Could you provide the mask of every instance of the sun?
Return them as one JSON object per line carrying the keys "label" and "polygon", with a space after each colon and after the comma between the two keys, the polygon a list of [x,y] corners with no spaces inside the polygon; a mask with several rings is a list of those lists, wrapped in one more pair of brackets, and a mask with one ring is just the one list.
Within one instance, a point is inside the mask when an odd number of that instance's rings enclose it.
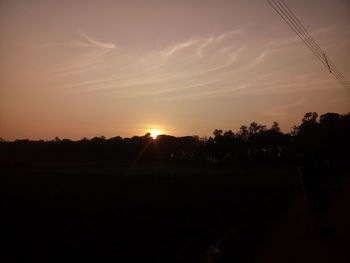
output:
{"label": "sun", "polygon": [[155,139],[156,139],[159,134],[160,136],[161,131],[157,129],[153,129],[149,131],[152,138]]}

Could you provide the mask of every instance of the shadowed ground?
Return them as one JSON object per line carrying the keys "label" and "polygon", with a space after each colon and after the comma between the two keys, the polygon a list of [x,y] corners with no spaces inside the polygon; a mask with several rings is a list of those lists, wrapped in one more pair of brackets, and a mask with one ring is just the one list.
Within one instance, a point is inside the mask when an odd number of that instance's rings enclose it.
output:
{"label": "shadowed ground", "polygon": [[310,232],[313,220],[311,215],[307,208],[306,201],[306,197],[304,196],[294,202],[287,212],[280,216],[280,222],[270,226],[271,232],[264,236],[261,243],[257,248],[260,252],[252,262],[346,262],[350,262],[350,254],[349,250],[350,238],[350,215],[349,211],[350,195],[350,180],[348,179],[343,181],[343,187],[334,200],[333,206],[329,212],[331,222],[332,220],[336,231],[333,238],[325,239],[316,239]]}
{"label": "shadowed ground", "polygon": [[282,212],[262,215],[261,218],[266,218],[258,222],[252,222],[234,229],[213,244],[201,262],[250,262],[255,263],[266,262],[322,262],[350,262],[349,243],[350,245],[350,215],[349,211],[350,195],[350,178],[343,178],[340,183],[340,190],[333,200],[333,204],[327,216],[327,221],[332,223],[335,228],[335,236],[321,239],[315,237],[312,231],[314,221],[312,215],[308,209],[306,196],[304,194],[295,200],[288,203],[286,209],[282,209]]}
{"label": "shadowed ground", "polygon": [[212,242],[225,233],[250,218],[254,218],[258,211],[265,210],[278,200],[285,200],[295,191],[297,183],[296,170],[292,167],[276,167],[234,168],[222,166],[152,166],[126,167],[110,164],[70,164],[31,163],[19,165],[3,167],[2,186],[5,194],[1,204],[5,217],[5,233],[3,237],[6,244],[5,262],[168,262],[196,262],[205,252]]}
{"label": "shadowed ground", "polygon": [[337,233],[333,240],[323,241],[313,239],[309,233],[310,217],[304,197],[297,199],[299,186],[295,167],[262,167],[235,169],[228,167],[148,166],[131,169],[120,166],[109,166],[105,164],[56,166],[47,164],[33,165],[28,165],[3,168],[2,187],[5,194],[1,202],[5,220],[5,234],[3,238],[6,244],[3,262],[188,262],[346,262],[345,247],[349,239],[349,215],[347,210],[350,199],[349,192],[349,180],[343,180],[343,189],[335,199],[333,211]]}

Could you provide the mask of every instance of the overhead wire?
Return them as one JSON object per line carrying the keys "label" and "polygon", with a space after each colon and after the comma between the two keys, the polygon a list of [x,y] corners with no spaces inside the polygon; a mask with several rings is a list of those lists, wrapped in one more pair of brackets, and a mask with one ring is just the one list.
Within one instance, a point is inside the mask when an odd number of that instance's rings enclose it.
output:
{"label": "overhead wire", "polygon": [[[299,31],[299,30],[295,28],[289,18],[284,16],[284,12],[281,10],[280,10],[279,6],[275,5],[277,6],[273,5],[275,4],[273,0],[267,0],[276,12],[276,13],[280,15],[281,17],[287,24],[298,36],[304,43],[314,54],[321,62],[326,68],[327,66],[325,62],[312,47],[309,43],[307,39],[304,39],[302,35]],[[274,4],[271,3],[273,2]]]}
{"label": "overhead wire", "polygon": [[266,0],[274,10],[297,35],[324,66],[325,66],[328,71],[333,74],[338,81],[347,89],[350,90],[350,84],[344,76],[322,49],[316,41],[310,34],[295,14],[288,6],[283,0]]}
{"label": "overhead wire", "polygon": [[284,0],[279,0],[277,1],[281,4],[282,2],[282,7],[285,6],[284,10],[290,14],[288,15],[293,17],[294,21],[301,31],[303,31],[305,36],[306,36],[320,55],[323,55],[328,67],[329,71],[334,74],[337,79],[344,85],[349,87],[349,83],[343,75],[334,64],[331,60],[326,54],[315,40],[309,33],[295,14],[288,6],[285,2]]}
{"label": "overhead wire", "polygon": [[[293,17],[289,12],[290,9],[287,10],[279,1],[272,0],[275,4],[278,3],[279,7],[280,10],[287,16],[288,20],[292,22],[298,32],[305,37],[305,38],[308,43],[322,60],[324,52],[321,50],[317,44],[317,42],[315,46],[315,42],[310,39],[308,34],[303,28],[305,27],[300,27],[299,23]],[[318,51],[317,49],[318,47],[319,49]],[[327,64],[326,67],[328,67]],[[284,1],[283,3],[285,4]],[[316,50],[315,49],[316,46]]]}
{"label": "overhead wire", "polygon": [[283,5],[288,11],[297,23],[301,29],[302,30],[303,30],[305,34],[311,41],[316,48],[322,53],[323,53],[323,51],[316,41],[314,39],[309,33],[295,14],[288,6],[284,1],[285,0],[281,0],[281,2]]}
{"label": "overhead wire", "polygon": [[310,40],[307,36],[305,32],[301,29],[300,28],[290,15],[291,14],[288,14],[286,9],[282,7],[280,2],[273,0],[270,1],[275,5],[271,5],[275,10],[283,19],[288,25],[298,36],[304,43],[314,54],[320,61],[330,73],[333,73],[334,75],[342,85],[346,84],[346,81],[344,77],[337,71],[336,73],[332,72],[329,65],[328,62],[325,57],[325,53],[321,50],[321,53],[320,51],[315,49],[315,46]]}
{"label": "overhead wire", "polygon": [[[309,44],[312,43],[313,49],[318,54],[320,58],[323,54],[323,56],[328,68],[328,69],[334,76],[345,88],[350,89],[350,87],[349,83],[343,75],[335,65],[329,58],[318,44],[311,36],[299,20],[298,21],[294,20],[296,26],[297,25],[298,29],[303,32],[304,36],[306,36],[307,39],[306,39]],[[290,12],[294,12],[286,5],[286,3],[282,0],[283,3]],[[293,13],[292,14],[293,17],[297,18],[295,14]],[[290,14],[289,13],[289,18],[293,19]],[[281,2],[278,1],[278,2],[281,6]]]}
{"label": "overhead wire", "polygon": [[335,76],[342,85],[348,86],[345,78],[342,74],[336,67],[333,63],[329,63],[329,58],[317,43],[308,32],[294,13],[286,4],[283,0],[279,1],[272,0],[275,4],[278,3],[280,7],[284,10],[283,14],[286,14],[290,22],[292,19],[292,22],[296,27],[299,33],[301,33],[305,38],[306,36],[306,40],[313,48],[313,49],[321,60],[325,62],[326,63],[323,63],[330,72],[331,73]]}
{"label": "overhead wire", "polygon": [[329,65],[327,65],[324,51],[320,48],[316,41],[312,38],[305,28],[301,23],[300,20],[295,20],[296,16],[291,10],[285,3],[283,0],[284,7],[280,1],[270,0],[272,1],[268,1],[270,4],[275,10],[285,21],[290,27],[299,37],[322,63],[327,69],[329,69]]}

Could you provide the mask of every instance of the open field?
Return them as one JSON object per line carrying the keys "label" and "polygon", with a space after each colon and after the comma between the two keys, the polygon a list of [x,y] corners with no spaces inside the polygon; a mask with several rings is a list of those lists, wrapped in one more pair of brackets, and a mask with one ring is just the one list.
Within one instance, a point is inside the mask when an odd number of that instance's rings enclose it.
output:
{"label": "open field", "polygon": [[6,216],[6,242],[8,246],[7,262],[35,261],[40,262],[106,262],[110,261],[119,262],[144,261],[155,262],[194,262],[206,251],[211,242],[231,228],[244,222],[256,219],[256,214],[263,214],[275,205],[284,206],[288,198],[298,191],[298,181],[295,167],[283,167],[238,168],[205,166],[144,166],[132,168],[105,164],[78,165],[74,164],[58,165],[50,164],[24,165],[19,168],[3,168],[6,174],[2,176],[5,195],[2,209]]}

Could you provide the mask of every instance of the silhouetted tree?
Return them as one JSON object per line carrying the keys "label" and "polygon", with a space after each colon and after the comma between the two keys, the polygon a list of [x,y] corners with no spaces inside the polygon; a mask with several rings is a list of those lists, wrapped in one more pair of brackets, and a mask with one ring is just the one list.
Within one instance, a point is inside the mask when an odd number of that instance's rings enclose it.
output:
{"label": "silhouetted tree", "polygon": [[88,160],[112,160],[121,162],[162,161],[183,161],[190,162],[207,161],[220,163],[253,164],[251,163],[291,162],[296,159],[296,153],[308,151],[320,146],[335,159],[340,161],[349,159],[350,138],[349,134],[350,126],[350,114],[325,113],[318,118],[317,112],[308,112],[303,117],[300,125],[295,125],[292,129],[291,134],[283,134],[277,122],[273,122],[271,128],[267,129],[265,125],[252,122],[249,127],[242,125],[236,133],[231,130],[214,129],[213,137],[205,138],[194,136],[176,137],[168,135],[161,135],[155,140],[148,133],[143,136],[134,136],[130,138],[123,138],[118,136],[107,139],[103,136],[90,138],[83,138],[77,141],[55,137],[55,140],[45,141],[41,140],[35,141],[24,139],[18,139],[12,142],[0,139],[0,154],[1,160]]}
{"label": "silhouetted tree", "polygon": [[279,123],[275,121],[274,121],[270,129],[271,130],[276,132],[277,133],[281,133],[281,128],[280,130]]}

